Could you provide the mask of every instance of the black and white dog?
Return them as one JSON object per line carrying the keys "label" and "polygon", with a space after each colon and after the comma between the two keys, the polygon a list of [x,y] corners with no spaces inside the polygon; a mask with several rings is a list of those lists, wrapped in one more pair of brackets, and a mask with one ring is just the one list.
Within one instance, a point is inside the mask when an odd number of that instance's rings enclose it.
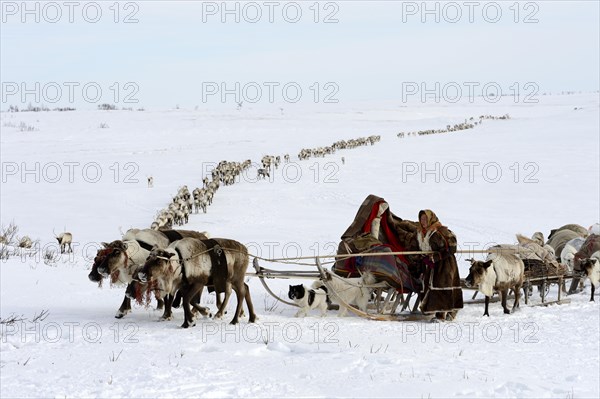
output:
{"label": "black and white dog", "polygon": [[328,298],[326,289],[324,287],[313,289],[301,284],[299,285],[290,285],[288,295],[289,299],[293,300],[300,308],[295,317],[305,317],[311,309],[320,309],[322,317],[326,315],[329,300]]}

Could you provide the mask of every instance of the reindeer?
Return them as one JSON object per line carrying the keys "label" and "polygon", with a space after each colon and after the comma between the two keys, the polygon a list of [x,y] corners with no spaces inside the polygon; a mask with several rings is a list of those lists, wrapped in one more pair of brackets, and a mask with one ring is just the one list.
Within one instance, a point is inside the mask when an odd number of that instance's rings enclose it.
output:
{"label": "reindeer", "polygon": [[502,306],[506,315],[511,313],[507,306],[508,289],[512,288],[515,294],[515,301],[513,306],[513,310],[519,307],[520,289],[522,287],[524,278],[524,262],[515,254],[509,254],[491,253],[485,262],[468,259],[466,260],[472,263],[465,281],[467,287],[475,287],[485,295],[485,310],[483,315],[489,317],[488,307],[490,298],[493,294],[494,290],[500,291]]}
{"label": "reindeer", "polygon": [[23,248],[29,249],[32,248],[33,244],[33,242],[31,238],[27,236],[24,236],[19,240],[18,247]]}
{"label": "reindeer", "polygon": [[[244,282],[245,275],[248,263],[248,255],[247,248],[242,244],[234,240],[218,238],[209,240],[200,240],[192,238],[185,238],[166,247],[153,249],[144,266],[138,275],[140,281],[149,283],[165,295],[175,293],[178,289],[183,295],[184,321],[181,327],[186,328],[196,325],[190,308],[192,298],[203,291],[204,286],[213,285],[219,298],[219,293],[224,292],[225,296],[215,316],[216,319],[221,318],[225,311],[232,289],[236,292],[237,300],[237,307],[231,324],[237,324],[244,300],[248,308],[250,322],[255,322],[256,318],[248,286]],[[171,301],[168,297],[165,307],[170,309]],[[202,307],[192,306],[204,314]]]}
{"label": "reindeer", "polygon": [[216,190],[219,186],[217,184],[216,188],[210,187],[207,189],[206,193],[206,197],[205,197],[208,203],[208,205],[212,205],[214,195]]}
{"label": "reindeer", "polygon": [[[99,250],[94,262],[92,269],[88,276],[91,281],[101,283],[104,277],[111,277],[111,284],[127,284],[126,292],[130,289],[130,285],[135,283],[132,277],[139,267],[143,265],[148,255],[151,248],[156,245],[168,245],[169,241],[165,235],[158,231],[148,229],[148,230],[131,229],[124,235],[122,240],[116,240],[110,243],[102,243],[103,248]],[[122,303],[115,316],[117,318],[121,318],[131,311],[131,300],[126,294]],[[163,303],[161,299],[157,297],[159,310],[163,307]]]}
{"label": "reindeer", "polygon": [[204,197],[200,197],[195,200],[194,201],[194,205],[195,211],[197,214],[201,208],[204,214],[205,213],[207,212],[208,200]]}
{"label": "reindeer", "polygon": [[59,244],[61,253],[65,253],[67,245],[68,245],[69,249],[67,252],[73,253],[72,246],[72,234],[68,232],[63,232],[58,235],[57,236],[53,229],[53,233]]}
{"label": "reindeer", "polygon": [[[185,237],[195,237],[207,240],[207,234],[188,230],[166,230],[138,229],[130,229],[123,236],[122,240],[117,240],[110,243],[103,243],[103,247],[98,252],[88,277],[92,282],[101,283],[104,277],[111,277],[111,283],[128,284],[126,292],[136,291],[131,287],[140,284],[133,277],[140,267],[144,265],[152,247],[167,247],[170,243]],[[114,317],[121,318],[131,311],[131,298],[126,294],[120,307]],[[158,309],[164,308],[162,299],[158,300]]]}
{"label": "reindeer", "polygon": [[262,178],[265,179],[270,176],[268,169],[264,168],[260,168],[259,170],[258,168],[257,175],[258,179]]}
{"label": "reindeer", "polygon": [[594,295],[596,287],[600,285],[600,251],[596,251],[590,258],[580,260],[580,268],[585,278],[589,278],[591,283],[591,296],[590,301],[594,301]]}

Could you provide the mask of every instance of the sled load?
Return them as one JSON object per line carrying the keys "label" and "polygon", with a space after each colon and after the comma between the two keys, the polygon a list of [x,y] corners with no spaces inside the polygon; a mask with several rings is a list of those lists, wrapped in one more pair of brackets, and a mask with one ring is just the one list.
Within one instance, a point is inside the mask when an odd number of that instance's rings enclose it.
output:
{"label": "sled load", "polygon": [[[399,239],[399,229],[416,232],[417,226],[415,222],[405,221],[391,212],[389,205],[384,199],[370,194],[361,205],[351,225],[342,235],[338,250],[337,255],[356,254],[366,254],[363,256],[339,257],[331,271],[342,277],[359,277],[368,272],[375,277],[377,281],[384,281],[392,287],[396,289],[399,294],[409,294],[421,291],[422,282],[418,279],[422,272],[420,262],[415,262],[415,255],[391,255],[396,252],[418,251],[418,248],[407,248]],[[390,255],[384,255],[368,256],[369,253],[390,253]]]}

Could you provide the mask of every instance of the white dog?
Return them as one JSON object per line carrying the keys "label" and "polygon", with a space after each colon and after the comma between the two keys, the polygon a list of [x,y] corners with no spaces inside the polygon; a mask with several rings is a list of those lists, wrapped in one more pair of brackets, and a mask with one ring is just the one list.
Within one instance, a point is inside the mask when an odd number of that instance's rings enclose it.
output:
{"label": "white dog", "polygon": [[[328,271],[327,273],[328,283],[335,291],[342,301],[350,305],[354,305],[364,312],[367,310],[367,306],[370,296],[370,290],[363,285],[370,284],[370,281],[364,282],[371,278],[365,275],[365,276],[358,278],[343,278],[336,276],[332,276]],[[326,289],[322,281],[318,280],[313,283],[313,289],[321,288],[322,289]],[[343,306],[340,306],[339,317],[344,317],[347,313],[347,308]],[[330,293],[327,295],[336,303],[336,297]]]}

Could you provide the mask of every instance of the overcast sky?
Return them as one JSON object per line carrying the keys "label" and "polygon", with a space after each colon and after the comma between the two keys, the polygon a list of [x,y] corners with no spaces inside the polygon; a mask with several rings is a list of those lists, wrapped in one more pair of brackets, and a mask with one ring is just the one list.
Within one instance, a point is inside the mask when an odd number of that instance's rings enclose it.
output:
{"label": "overcast sky", "polygon": [[[95,108],[98,102],[116,103],[120,106],[171,107],[220,106],[222,87],[236,92],[235,82],[239,82],[240,91],[226,96],[225,101],[230,106],[236,95],[247,102],[256,98],[256,84],[263,90],[257,103],[268,104],[271,89],[273,104],[292,103],[298,86],[302,91],[301,101],[313,101],[317,92],[321,103],[326,97],[343,102],[364,101],[402,101],[403,94],[412,83],[420,86],[423,81],[429,88],[455,82],[468,92],[464,82],[473,82],[474,94],[480,94],[483,86],[492,82],[506,94],[518,87],[522,93],[533,92],[532,82],[540,93],[567,90],[596,91],[599,87],[599,1],[465,2],[336,1],[332,2],[228,2],[229,14],[224,13],[223,2],[159,1],[113,2],[74,2],[73,7],[62,3],[31,2],[25,11],[21,2],[2,2],[1,51],[2,110],[11,104],[22,106],[34,101],[37,90],[40,101],[52,107],[70,105],[80,108]],[[126,96],[140,102],[131,104],[125,101]],[[103,95],[95,103],[97,87]],[[32,91],[23,98],[23,87]],[[62,93],[56,94],[56,86],[62,87]]]}

